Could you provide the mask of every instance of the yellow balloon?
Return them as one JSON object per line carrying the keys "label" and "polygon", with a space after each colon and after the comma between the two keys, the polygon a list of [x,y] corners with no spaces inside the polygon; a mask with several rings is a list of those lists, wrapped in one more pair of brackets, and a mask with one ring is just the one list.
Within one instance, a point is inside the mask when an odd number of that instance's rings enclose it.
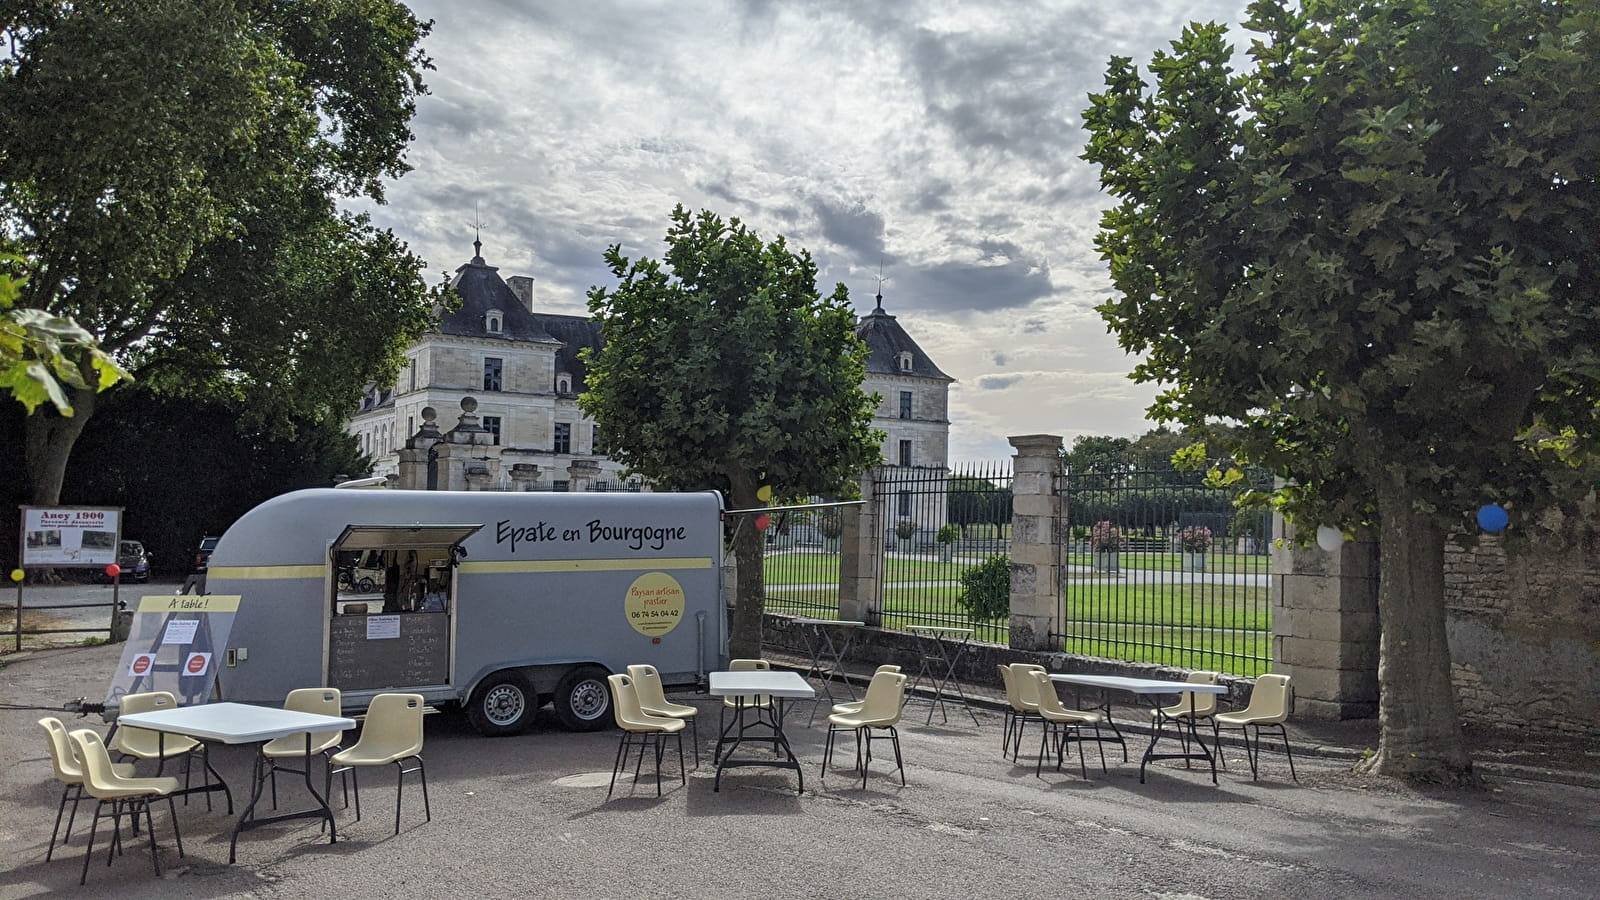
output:
{"label": "yellow balloon", "polygon": [[772,495],[772,490],[771,486],[761,486],[756,493],[757,499],[763,502],[770,502]]}
{"label": "yellow balloon", "polygon": [[20,582],[24,579],[25,575],[24,571],[21,569],[14,569],[9,573],[12,581],[16,582]]}

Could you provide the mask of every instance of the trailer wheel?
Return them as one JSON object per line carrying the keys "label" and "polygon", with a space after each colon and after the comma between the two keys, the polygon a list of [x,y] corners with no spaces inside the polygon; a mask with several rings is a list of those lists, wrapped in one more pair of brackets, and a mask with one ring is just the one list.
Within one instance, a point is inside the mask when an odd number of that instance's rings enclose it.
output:
{"label": "trailer wheel", "polygon": [[606,727],[611,721],[611,700],[607,680],[608,672],[598,665],[583,665],[570,670],[558,683],[554,698],[554,708],[563,726],[570,731],[595,731]]}
{"label": "trailer wheel", "polygon": [[475,690],[467,708],[469,722],[480,734],[492,737],[513,735],[524,732],[532,725],[538,704],[536,695],[526,678],[514,671],[503,671],[489,675]]}

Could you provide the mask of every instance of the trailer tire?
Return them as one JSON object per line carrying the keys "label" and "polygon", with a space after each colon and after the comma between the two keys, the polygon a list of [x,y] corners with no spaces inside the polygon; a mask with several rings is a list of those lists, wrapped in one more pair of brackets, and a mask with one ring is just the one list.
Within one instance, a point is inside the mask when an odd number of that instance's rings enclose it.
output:
{"label": "trailer tire", "polygon": [[467,706],[468,719],[473,728],[482,735],[492,737],[515,735],[524,732],[532,725],[539,702],[537,695],[525,677],[514,671],[502,671],[491,674],[480,683]]}
{"label": "trailer tire", "polygon": [[558,683],[553,700],[555,710],[563,726],[568,730],[579,732],[600,730],[608,726],[612,719],[611,698],[607,681],[608,673],[604,668],[596,665],[582,665],[566,673]]}

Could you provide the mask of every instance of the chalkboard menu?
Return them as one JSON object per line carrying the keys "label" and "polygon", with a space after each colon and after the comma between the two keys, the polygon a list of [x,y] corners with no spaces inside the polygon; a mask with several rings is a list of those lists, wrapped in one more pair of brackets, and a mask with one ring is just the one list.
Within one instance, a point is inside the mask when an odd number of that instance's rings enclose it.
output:
{"label": "chalkboard menu", "polygon": [[406,613],[390,615],[342,615],[333,617],[330,642],[329,685],[344,690],[365,690],[439,685],[448,683],[448,637],[449,615],[442,613]]}

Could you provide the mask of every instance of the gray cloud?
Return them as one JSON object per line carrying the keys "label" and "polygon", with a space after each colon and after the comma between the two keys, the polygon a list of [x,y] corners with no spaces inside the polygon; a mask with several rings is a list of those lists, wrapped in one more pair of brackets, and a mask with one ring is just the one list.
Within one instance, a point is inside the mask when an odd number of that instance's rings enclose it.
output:
{"label": "gray cloud", "polygon": [[980,377],[977,386],[982,390],[997,391],[1007,389],[1022,381],[1024,377],[1020,375],[996,376],[991,376]]}
{"label": "gray cloud", "polygon": [[1004,352],[995,352],[992,357],[993,363],[997,366],[1003,367],[1003,366],[1007,365],[1008,357]]}
{"label": "gray cloud", "polygon": [[854,257],[867,261],[884,258],[886,264],[891,262],[884,254],[884,217],[860,204],[846,205],[822,198],[812,200],[812,208],[825,238],[846,250]]}

